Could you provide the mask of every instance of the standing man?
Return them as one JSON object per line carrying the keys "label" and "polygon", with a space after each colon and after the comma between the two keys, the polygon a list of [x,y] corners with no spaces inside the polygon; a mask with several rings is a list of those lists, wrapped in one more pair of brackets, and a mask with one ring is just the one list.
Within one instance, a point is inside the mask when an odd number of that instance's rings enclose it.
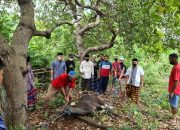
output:
{"label": "standing man", "polygon": [[81,85],[82,91],[87,90],[91,90],[91,79],[93,75],[94,77],[94,67],[93,62],[88,59],[90,58],[89,55],[85,55],[85,60],[82,61],[80,67],[80,73],[82,74],[82,78]]}
{"label": "standing man", "polygon": [[[2,85],[3,75],[3,70],[5,66],[2,60],[0,58],[0,87]],[[1,118],[1,113],[0,116],[0,130],[7,130],[6,126],[2,117]]]}
{"label": "standing man", "polygon": [[124,58],[125,57],[121,56],[120,55],[119,62],[121,66],[121,69],[124,69],[123,76],[125,74],[127,69],[124,63]]}
{"label": "standing man", "polygon": [[74,58],[73,54],[69,54],[69,56],[68,60],[66,60],[65,64],[66,62],[67,73],[69,73],[69,71],[74,71],[75,69],[75,65]]}
{"label": "standing man", "polygon": [[94,67],[94,76],[92,78],[92,85],[91,83],[92,87],[91,85],[92,89],[92,90],[97,91],[97,87],[98,73],[98,66],[99,68],[98,63],[96,60],[96,55],[94,55],[92,56],[92,60]]}
{"label": "standing man", "polygon": [[132,99],[132,101],[136,103],[137,104],[139,103],[140,89],[142,87],[143,87],[144,76],[144,72],[142,67],[138,66],[138,59],[134,58],[133,60],[132,58],[132,67],[128,68],[127,72],[126,74],[128,79],[126,88],[127,92],[127,96]]}
{"label": "standing man", "polygon": [[112,81],[112,64],[107,60],[109,60],[109,56],[107,55],[105,55],[104,60],[105,61],[102,61],[99,65],[99,72],[98,76],[99,80],[98,90],[98,94],[104,93],[105,94],[108,84],[109,78],[109,76]]}
{"label": "standing man", "polygon": [[115,84],[118,80],[120,75],[120,71],[121,67],[119,61],[118,63],[118,59],[116,55],[114,58],[114,62],[112,64],[113,78],[112,86],[112,90],[116,89],[114,88],[115,86],[114,87]]}
{"label": "standing man", "polygon": [[169,102],[171,106],[171,111],[173,115],[176,115],[178,111],[178,106],[180,91],[180,63],[178,63],[178,55],[174,53],[173,53],[169,55],[169,61],[172,66],[173,64],[173,68],[172,68],[169,80],[169,85],[168,89],[169,95]]}
{"label": "standing man", "polygon": [[64,61],[63,60],[63,53],[58,53],[57,56],[57,60],[52,62],[51,67],[51,81],[52,81],[62,74],[65,73],[66,73],[66,65]]}

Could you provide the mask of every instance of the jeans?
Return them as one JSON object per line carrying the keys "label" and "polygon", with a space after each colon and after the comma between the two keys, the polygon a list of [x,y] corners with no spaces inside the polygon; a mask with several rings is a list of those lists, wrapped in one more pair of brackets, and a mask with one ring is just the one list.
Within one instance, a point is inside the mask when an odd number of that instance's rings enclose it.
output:
{"label": "jeans", "polygon": [[98,91],[98,93],[106,92],[107,87],[109,79],[109,76],[104,77],[106,76],[101,76],[99,80]]}

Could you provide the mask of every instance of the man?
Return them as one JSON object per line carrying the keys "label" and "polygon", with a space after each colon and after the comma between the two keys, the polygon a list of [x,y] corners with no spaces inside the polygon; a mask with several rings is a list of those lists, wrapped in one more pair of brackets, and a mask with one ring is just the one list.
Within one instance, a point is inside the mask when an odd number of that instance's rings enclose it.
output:
{"label": "man", "polygon": [[51,81],[52,81],[62,74],[65,73],[66,73],[66,65],[64,61],[63,60],[63,54],[62,53],[58,53],[57,56],[57,60],[52,62],[51,67]]}
{"label": "man", "polygon": [[119,71],[121,71],[121,67],[119,61],[118,63],[118,59],[116,55],[114,58],[114,62],[112,64],[113,80],[112,85],[112,90],[114,90],[114,88],[115,86],[114,87],[115,84],[118,80],[121,72]]}
{"label": "man", "polygon": [[75,64],[73,60],[74,57],[73,54],[69,54],[69,58],[70,59],[66,60],[65,64],[66,62],[67,73],[69,73],[69,71],[75,70]]}
{"label": "man", "polygon": [[70,99],[71,101],[72,95],[72,91],[75,86],[76,86],[75,79],[76,81],[75,76],[75,71],[71,71],[67,74],[66,73],[62,74],[54,80],[52,82],[48,89],[48,91],[45,97],[46,102],[46,106],[47,106],[47,102],[52,98],[53,98],[53,95],[59,93],[57,92],[61,92],[67,102],[69,102]]}
{"label": "man", "polygon": [[173,53],[169,55],[169,61],[172,66],[173,64],[173,68],[172,68],[169,80],[169,85],[168,89],[169,95],[169,102],[171,106],[171,111],[173,115],[176,115],[178,111],[178,106],[180,91],[180,63],[178,63],[178,55],[174,53]]}
{"label": "man", "polygon": [[[0,58],[0,87],[2,85],[3,75],[3,70],[5,66],[2,60]],[[6,126],[5,125],[4,121],[1,116],[0,114],[0,130],[7,130]]]}
{"label": "man", "polygon": [[124,63],[124,58],[125,57],[121,56],[120,55],[119,62],[121,66],[121,69],[125,69],[124,70],[123,74],[125,74],[127,69],[126,68],[125,64]]}
{"label": "man", "polygon": [[132,101],[136,103],[137,104],[139,103],[140,89],[142,86],[143,88],[144,73],[143,68],[139,66],[138,65],[138,59],[134,58],[133,60],[132,58],[132,67],[128,68],[126,75],[128,80],[127,83],[126,90],[127,88],[127,96],[132,99]]}
{"label": "man", "polygon": [[85,60],[82,61],[80,67],[80,72],[82,75],[81,83],[81,87],[82,91],[87,90],[91,90],[91,79],[94,75],[94,67],[93,62],[88,59],[90,58],[89,55],[85,55]]}
{"label": "man", "polygon": [[109,79],[110,76],[110,80],[112,78],[111,74],[112,76],[112,64],[107,60],[109,60],[109,56],[107,55],[105,55],[104,60],[105,61],[102,61],[99,65],[99,72],[98,76],[99,80],[98,90],[98,94],[104,93],[105,94],[107,87]]}
{"label": "man", "polygon": [[91,83],[92,87],[91,85],[92,89],[92,90],[97,91],[97,86],[98,72],[98,66],[99,68],[98,63],[96,60],[96,55],[94,55],[92,56],[92,60],[94,67],[94,76],[92,78],[92,85]]}

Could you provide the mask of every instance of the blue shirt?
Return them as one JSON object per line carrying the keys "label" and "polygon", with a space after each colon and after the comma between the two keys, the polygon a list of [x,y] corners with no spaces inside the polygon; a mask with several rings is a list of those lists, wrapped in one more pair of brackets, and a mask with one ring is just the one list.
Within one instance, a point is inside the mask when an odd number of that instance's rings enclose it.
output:
{"label": "blue shirt", "polygon": [[54,78],[53,76],[54,79],[61,75],[61,74],[65,73],[66,69],[66,65],[64,61],[53,61],[51,67],[51,68],[54,72]]}
{"label": "blue shirt", "polygon": [[7,130],[6,126],[4,122],[4,121],[0,115],[0,130]]}

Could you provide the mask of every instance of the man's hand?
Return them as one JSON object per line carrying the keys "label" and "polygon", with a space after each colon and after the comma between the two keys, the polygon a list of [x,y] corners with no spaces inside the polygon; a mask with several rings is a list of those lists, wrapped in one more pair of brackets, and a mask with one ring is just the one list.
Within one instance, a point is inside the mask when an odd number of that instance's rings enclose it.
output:
{"label": "man's hand", "polygon": [[171,99],[174,95],[173,91],[172,93],[169,93],[169,99]]}
{"label": "man's hand", "polygon": [[69,98],[68,95],[65,99],[67,103],[69,102]]}
{"label": "man's hand", "polygon": [[53,81],[54,80],[51,76],[51,81]]}

